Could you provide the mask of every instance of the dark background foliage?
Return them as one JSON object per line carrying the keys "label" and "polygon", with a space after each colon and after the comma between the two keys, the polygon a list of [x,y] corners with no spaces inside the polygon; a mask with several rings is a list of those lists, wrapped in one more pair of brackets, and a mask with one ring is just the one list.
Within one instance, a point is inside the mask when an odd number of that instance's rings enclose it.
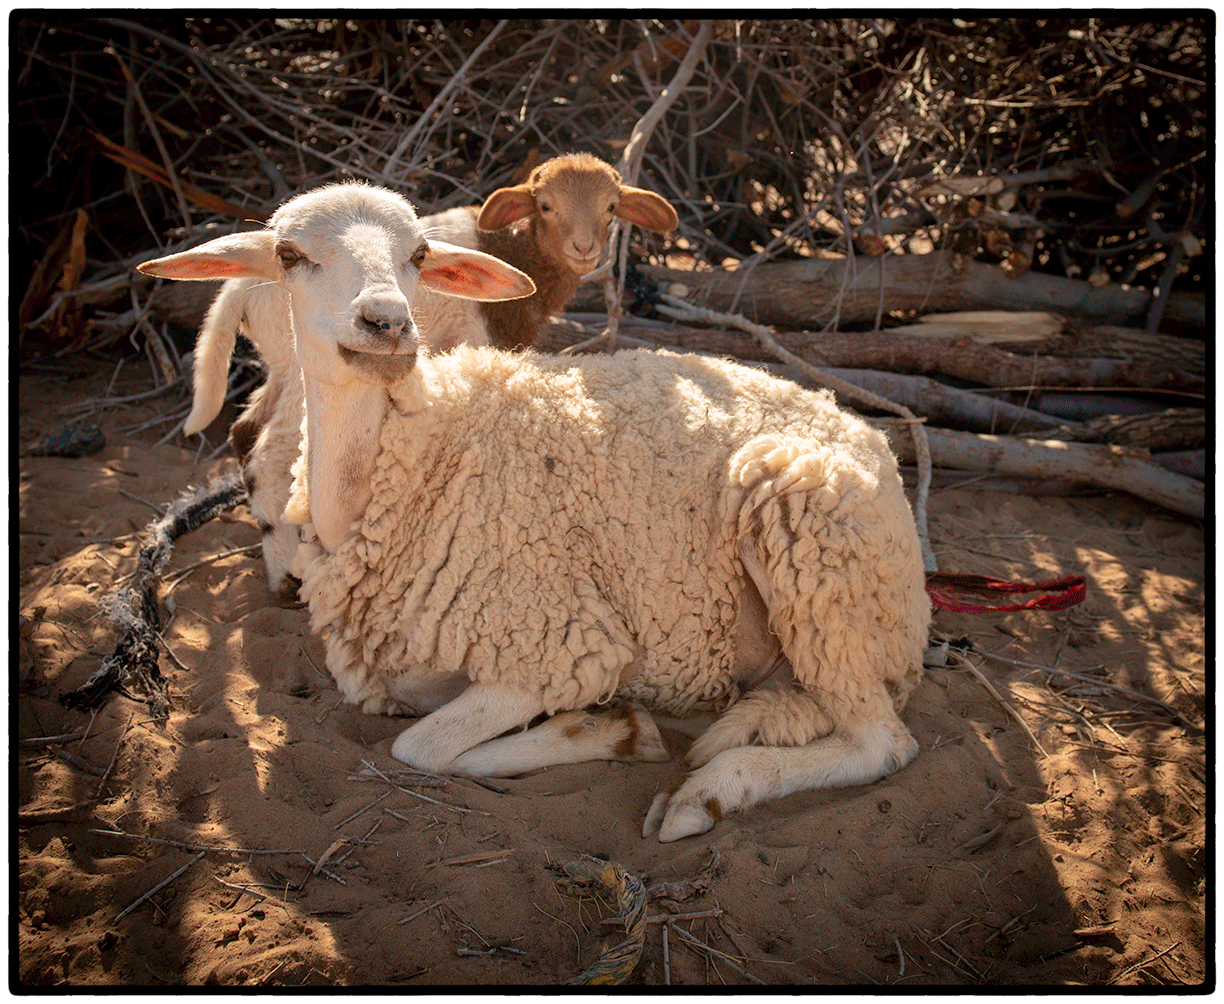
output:
{"label": "dark background foliage", "polygon": [[[1123,18],[951,18],[719,21],[698,71],[652,135],[639,179],[676,203],[682,224],[663,252],[701,268],[749,258],[922,252],[943,246],[1012,267],[1146,287],[1201,288],[1214,262],[1204,223],[1211,196],[1207,124],[1211,22],[1202,18]],[[114,306],[98,295],[65,326],[44,317],[57,290],[113,277],[160,248],[194,241],[241,218],[261,219],[291,193],[327,181],[353,176],[398,188],[425,210],[478,201],[540,159],[570,149],[587,149],[616,162],[635,122],[669,82],[696,22],[643,20],[346,20],[152,16],[129,19],[24,11],[11,16],[10,161],[13,287],[23,296],[20,332],[86,341],[93,312]],[[1003,187],[973,193],[974,178]],[[193,190],[221,201],[201,206]]]}

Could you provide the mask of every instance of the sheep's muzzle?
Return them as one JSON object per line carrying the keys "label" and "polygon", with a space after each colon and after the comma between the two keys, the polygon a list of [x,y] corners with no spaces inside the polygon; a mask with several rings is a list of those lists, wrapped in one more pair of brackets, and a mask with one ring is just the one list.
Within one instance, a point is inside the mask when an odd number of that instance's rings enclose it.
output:
{"label": "sheep's muzzle", "polygon": [[592,258],[586,259],[581,259],[573,255],[566,254],[566,259],[571,270],[578,275],[584,276],[595,270],[599,263],[600,259],[598,255]]}
{"label": "sheep's muzzle", "polygon": [[338,345],[339,354],[344,363],[354,370],[360,380],[366,383],[378,385],[390,385],[407,376],[414,370],[417,358],[416,350],[397,353],[374,353],[352,349],[342,345]]}

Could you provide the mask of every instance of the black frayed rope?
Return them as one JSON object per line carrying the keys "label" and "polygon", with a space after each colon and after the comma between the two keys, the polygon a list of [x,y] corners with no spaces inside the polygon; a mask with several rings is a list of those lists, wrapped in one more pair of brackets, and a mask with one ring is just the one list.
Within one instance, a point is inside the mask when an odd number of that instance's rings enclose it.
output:
{"label": "black frayed rope", "polygon": [[227,511],[246,501],[247,493],[239,471],[212,480],[207,487],[187,492],[146,528],[132,583],[109,595],[100,604],[107,616],[124,629],[114,651],[84,685],[59,697],[62,705],[79,710],[87,710],[100,706],[110,693],[117,692],[149,704],[155,718],[165,717],[169,708],[167,685],[158,666],[160,619],[157,594],[158,576],[169,558],[176,539],[199,528],[222,512]]}

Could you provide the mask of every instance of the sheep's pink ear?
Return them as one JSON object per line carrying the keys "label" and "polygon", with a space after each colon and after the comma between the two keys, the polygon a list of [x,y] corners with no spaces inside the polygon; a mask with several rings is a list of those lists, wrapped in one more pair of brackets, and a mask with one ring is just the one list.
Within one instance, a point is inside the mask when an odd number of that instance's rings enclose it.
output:
{"label": "sheep's pink ear", "polygon": [[499,230],[519,220],[529,216],[535,211],[535,200],[529,188],[525,184],[511,187],[499,189],[487,198],[482,206],[477,218],[477,228],[488,233]]}
{"label": "sheep's pink ear", "polygon": [[676,211],[666,199],[651,191],[622,185],[620,191],[620,198],[615,215],[642,228],[659,233],[668,233],[679,225]]}
{"label": "sheep's pink ear", "polygon": [[142,273],[177,280],[203,280],[245,277],[265,278],[274,281],[281,277],[274,253],[275,235],[268,230],[229,235],[216,239],[191,250],[139,264],[137,268]]}
{"label": "sheep's pink ear", "polygon": [[522,298],[535,292],[535,285],[529,276],[498,258],[488,254],[437,241],[430,241],[425,259],[420,268],[420,281],[426,287],[439,292],[466,298],[484,301],[496,301]]}

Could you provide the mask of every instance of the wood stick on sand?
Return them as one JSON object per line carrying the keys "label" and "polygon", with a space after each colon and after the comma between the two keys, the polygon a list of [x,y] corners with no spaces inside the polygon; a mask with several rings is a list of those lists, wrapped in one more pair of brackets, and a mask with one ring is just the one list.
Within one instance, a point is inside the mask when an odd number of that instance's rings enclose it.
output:
{"label": "wood stick on sand", "polygon": [[205,856],[205,852],[200,852],[188,862],[160,883],[139,897],[115,917],[116,922],[121,919],[134,909],[173,881]]}

